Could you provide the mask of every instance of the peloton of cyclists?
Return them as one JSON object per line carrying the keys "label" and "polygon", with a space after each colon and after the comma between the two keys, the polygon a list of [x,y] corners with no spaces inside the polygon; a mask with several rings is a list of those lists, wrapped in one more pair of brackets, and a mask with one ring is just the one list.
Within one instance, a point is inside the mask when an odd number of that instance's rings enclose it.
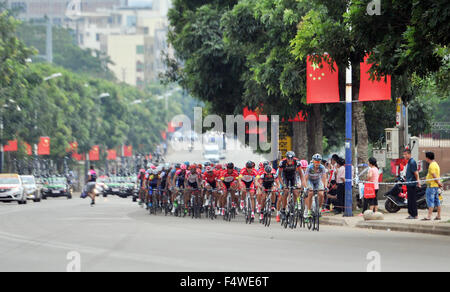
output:
{"label": "peloton of cyclists", "polygon": [[[209,204],[216,207],[216,215],[224,215],[228,194],[231,194],[232,207],[236,210],[250,207],[252,220],[258,214],[261,221],[264,217],[264,210],[269,194],[271,195],[272,211],[276,211],[276,221],[280,222],[286,215],[287,201],[291,193],[296,203],[303,189],[305,196],[305,210],[304,217],[308,219],[311,215],[312,199],[315,191],[317,191],[321,211],[327,184],[327,170],[322,164],[322,156],[318,154],[314,155],[310,164],[305,160],[299,160],[292,151],[288,151],[285,158],[280,162],[277,170],[273,169],[269,161],[258,163],[258,170],[254,161],[248,161],[243,169],[237,168],[234,163],[212,165],[211,163],[197,164],[184,163],[171,165],[165,164],[158,166],[148,165],[147,170],[141,169],[137,177],[137,183],[139,187],[139,204],[148,203],[146,208],[150,208],[155,200],[160,207],[164,203],[172,204],[172,213],[175,212],[174,200],[180,192],[184,198],[184,214],[188,212],[188,204],[194,191],[199,191],[200,206],[204,207]],[[250,197],[250,206],[246,206],[247,193]]]}

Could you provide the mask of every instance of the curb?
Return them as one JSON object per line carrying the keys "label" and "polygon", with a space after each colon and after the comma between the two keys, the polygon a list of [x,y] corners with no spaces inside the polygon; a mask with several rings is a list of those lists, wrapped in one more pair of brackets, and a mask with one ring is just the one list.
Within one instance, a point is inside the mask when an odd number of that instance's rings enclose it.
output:
{"label": "curb", "polygon": [[348,226],[347,222],[343,219],[336,218],[330,217],[321,217],[320,220],[320,224],[336,226]]}
{"label": "curb", "polygon": [[378,221],[372,221],[370,222],[361,222],[357,223],[355,227],[357,228],[374,229],[378,230],[395,231],[405,232],[420,233],[438,235],[450,236],[450,225],[446,226],[438,225],[411,224],[401,223],[392,223],[394,222],[389,223]]}

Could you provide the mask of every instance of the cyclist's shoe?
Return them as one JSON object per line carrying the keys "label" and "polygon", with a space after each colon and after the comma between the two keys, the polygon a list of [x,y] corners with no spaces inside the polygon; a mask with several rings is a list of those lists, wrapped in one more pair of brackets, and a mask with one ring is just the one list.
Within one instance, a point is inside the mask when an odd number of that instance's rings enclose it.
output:
{"label": "cyclist's shoe", "polygon": [[216,209],[215,213],[216,217],[218,215],[220,215],[220,211],[217,209]]}
{"label": "cyclist's shoe", "polygon": [[308,218],[312,218],[312,212],[310,209],[308,212]]}
{"label": "cyclist's shoe", "polygon": [[280,221],[280,216],[278,213],[276,217],[276,221],[278,224],[281,220]]}
{"label": "cyclist's shoe", "polygon": [[95,202],[93,200],[90,205],[90,206],[94,206],[95,204]]}
{"label": "cyclist's shoe", "polygon": [[255,214],[252,210],[251,218],[254,219],[255,218]]}
{"label": "cyclist's shoe", "polygon": [[225,216],[225,210],[223,207],[222,210],[221,215],[224,216]]}
{"label": "cyclist's shoe", "polygon": [[244,208],[244,202],[245,201],[241,200],[240,207],[241,210],[245,209]]}
{"label": "cyclist's shoe", "polygon": [[264,218],[264,216],[261,212],[260,218],[261,222]]}

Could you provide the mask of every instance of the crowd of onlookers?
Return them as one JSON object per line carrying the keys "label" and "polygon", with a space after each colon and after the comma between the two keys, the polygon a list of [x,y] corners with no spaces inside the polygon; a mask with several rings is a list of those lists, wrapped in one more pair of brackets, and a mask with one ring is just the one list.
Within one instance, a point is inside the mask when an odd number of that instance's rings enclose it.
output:
{"label": "crowd of onlookers", "polygon": [[[340,214],[344,212],[345,200],[345,160],[334,153],[331,159],[330,163],[323,161],[329,172],[329,190],[325,209],[329,210],[331,205],[334,205],[334,214]],[[426,152],[426,161],[428,165],[428,173],[426,179],[427,188],[426,191],[426,199],[428,207],[428,216],[422,220],[426,221],[430,220],[434,209],[437,209],[437,215],[434,219],[441,220],[441,204],[439,196],[439,188],[443,187],[440,177],[440,169],[438,164],[435,160],[435,154],[432,152]],[[418,219],[417,202],[416,193],[417,195],[417,189],[421,187],[421,183],[417,166],[417,162],[412,158],[410,149],[405,149],[403,155],[404,159],[408,162],[406,166],[406,181],[408,200],[408,209],[409,217],[406,219]],[[369,199],[365,198],[363,200],[361,216],[368,210],[378,211],[378,198],[379,184],[382,180],[382,170],[379,169],[376,159],[372,157],[367,160],[369,168],[364,181],[373,183],[375,196]],[[352,165],[352,171],[354,175],[354,169]]]}

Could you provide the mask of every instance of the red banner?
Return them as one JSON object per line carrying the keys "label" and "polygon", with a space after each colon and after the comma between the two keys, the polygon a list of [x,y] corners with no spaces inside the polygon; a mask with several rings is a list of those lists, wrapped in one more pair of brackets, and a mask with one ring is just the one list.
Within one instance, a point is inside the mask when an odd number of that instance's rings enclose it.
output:
{"label": "red banner", "polygon": [[374,101],[391,100],[391,76],[389,75],[386,77],[382,77],[380,81],[374,80],[370,80],[370,76],[369,71],[373,65],[368,63],[368,56],[365,56],[364,63],[360,63],[360,74],[361,72],[360,84],[359,101]]}
{"label": "red banner", "polygon": [[74,152],[73,154],[72,152],[72,158],[78,161],[83,161],[87,158],[85,158],[85,154],[79,154]]}
{"label": "red banner", "polygon": [[161,136],[163,140],[167,140],[167,133],[165,131],[161,131]]}
{"label": "red banner", "polygon": [[243,111],[243,113],[244,121],[248,122],[253,121],[258,121],[268,122],[268,118],[267,116],[264,118],[263,118],[259,116],[264,115],[261,108],[256,108],[255,111],[249,110],[248,106],[247,108],[246,106]]}
{"label": "red banner", "polygon": [[7,145],[4,145],[4,152],[14,152],[18,151],[18,145],[17,140],[10,140]]}
{"label": "red banner", "polygon": [[50,155],[50,138],[48,137],[40,137],[40,141],[38,145],[38,155]]}
{"label": "red banner", "polygon": [[98,161],[99,159],[99,155],[100,157],[99,153],[100,153],[99,147],[100,146],[97,145],[93,146],[91,150],[89,152],[89,160],[92,161]]}
{"label": "red banner", "polygon": [[334,61],[333,65],[336,70],[334,71],[331,70],[331,66],[322,59],[321,64],[317,64],[313,63],[310,56],[308,56],[307,61],[307,104],[326,103],[336,103],[340,101],[339,92],[339,88],[338,69],[336,64]]}
{"label": "red banner", "polygon": [[117,158],[117,154],[116,150],[108,150],[107,153],[107,160],[116,160]]}
{"label": "red banner", "polygon": [[69,144],[69,148],[66,149],[66,152],[77,152],[78,147],[78,143],[76,142],[72,142],[70,143]]}
{"label": "red banner", "polygon": [[29,144],[25,142],[24,143],[26,150],[27,155],[31,156],[32,154],[32,146]]}
{"label": "red banner", "polygon": [[123,156],[126,157],[132,157],[132,146],[130,145],[126,146],[128,145],[124,145],[123,148]]}

